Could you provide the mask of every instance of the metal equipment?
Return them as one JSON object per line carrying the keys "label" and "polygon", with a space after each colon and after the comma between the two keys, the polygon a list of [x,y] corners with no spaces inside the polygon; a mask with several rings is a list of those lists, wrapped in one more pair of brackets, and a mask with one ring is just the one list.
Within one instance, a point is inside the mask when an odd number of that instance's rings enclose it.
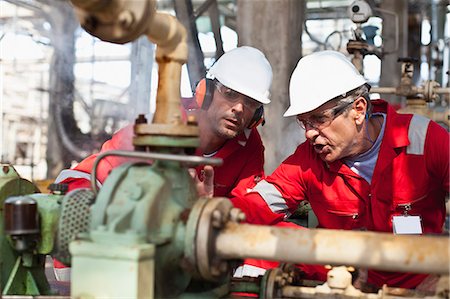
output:
{"label": "metal equipment", "polygon": [[[238,224],[245,216],[225,198],[197,199],[189,175],[177,167],[176,157],[169,155],[155,165],[130,164],[122,166],[113,172],[95,199],[91,190],[81,189],[63,196],[39,194],[9,198],[5,203],[5,234],[11,236],[11,243],[1,247],[17,255],[21,268],[31,267],[25,259],[39,260],[53,249],[54,254],[67,263],[72,263],[72,296],[147,298],[182,297],[193,293],[188,291],[189,286],[197,291],[208,292],[209,297],[223,297],[230,291],[226,283],[230,268],[238,258],[249,257],[297,262],[316,263],[349,264],[377,269],[435,273],[448,273],[448,244],[446,238],[423,237],[419,238],[356,232],[337,232],[329,230],[298,231],[291,229]],[[32,291],[15,288],[6,283],[3,294],[51,294],[47,287]],[[14,280],[16,267],[9,268],[8,281],[24,282],[28,279],[22,276]],[[45,283],[42,264],[36,264],[32,273],[39,273],[40,284]],[[32,216],[30,221],[17,221],[19,213]],[[281,284],[264,283],[266,287],[285,287]],[[133,157],[153,156],[149,154],[129,153]],[[335,252],[351,252],[353,254],[336,256]],[[389,255],[376,255],[377,252],[389,252]],[[211,281],[206,286],[200,281]],[[96,203],[89,207],[94,198]],[[70,242],[70,255],[67,249]],[[4,257],[4,263],[10,260]],[[41,225],[36,229],[39,220]],[[178,157],[180,161],[186,158]]]}
{"label": "metal equipment", "polygon": [[[202,296],[209,298],[225,297],[232,291],[237,291],[230,287],[230,270],[243,257],[312,264],[353,265],[357,267],[423,273],[449,274],[448,237],[398,236],[365,232],[322,230],[299,230],[288,228],[258,226],[239,223],[246,217],[225,198],[198,198],[192,181],[182,163],[205,163],[204,158],[129,152],[108,152],[98,159],[115,154],[132,157],[160,159],[150,166],[144,163],[125,164],[114,170],[96,196],[91,190],[85,189],[76,190],[65,195],[50,195],[36,194],[9,198],[5,203],[5,232],[10,240],[2,245],[2,251],[16,255],[19,268],[37,274],[35,280],[45,285],[42,262],[31,268],[26,259],[40,261],[43,255],[51,252],[61,260],[72,265],[71,296],[77,298],[188,298]],[[306,289],[293,289],[288,283],[295,280],[272,269],[257,289],[266,294],[280,294],[286,298],[295,297]],[[4,283],[4,295],[13,294],[49,295],[50,289],[43,287],[36,289],[11,288],[9,283]],[[16,266],[3,268],[8,281],[21,285],[29,279],[25,276],[17,276]],[[33,216],[30,221],[12,221],[16,211]],[[357,297],[368,297],[359,291],[353,290]],[[11,263],[10,259],[2,255],[2,263]],[[325,291],[317,288],[316,293]],[[38,221],[40,225],[36,231]]]}
{"label": "metal equipment", "polygon": [[385,286],[376,292],[363,292],[352,285],[352,275],[349,271],[355,270],[342,266],[332,267],[327,276],[327,281],[323,283],[316,281],[303,280],[301,274],[293,264],[282,264],[280,267],[268,270],[265,274],[252,281],[248,278],[243,280],[235,280],[231,287],[233,293],[243,293],[252,294],[264,299],[283,298],[361,298],[369,299],[386,298],[419,298],[423,297],[430,298],[445,298],[448,294],[448,276],[440,279],[435,293],[425,291],[411,290],[399,288],[394,288]]}
{"label": "metal equipment", "polygon": [[413,81],[414,67],[415,60],[411,58],[399,58],[398,62],[401,62],[401,79],[399,87],[373,87],[370,91],[380,93],[389,93],[407,97],[406,98],[406,106],[398,111],[402,113],[414,113],[423,115],[435,121],[448,129],[450,128],[450,113],[448,106],[450,99],[450,88],[440,87],[439,83],[433,80],[427,80],[420,86],[416,86]]}
{"label": "metal equipment", "polygon": [[[50,294],[50,287],[45,277],[44,270],[44,263],[45,255],[51,251],[52,245],[52,228],[55,220],[50,213],[54,208],[54,203],[47,201],[45,197],[34,199],[29,195],[35,193],[39,190],[30,182],[19,177],[15,169],[7,165],[1,165],[0,178],[0,255],[0,262],[1,268],[0,275],[0,289],[3,294],[25,294],[29,295]],[[45,214],[49,217],[38,218],[38,212]]]}
{"label": "metal equipment", "polygon": [[[433,80],[427,80],[421,86],[416,86],[413,81],[414,65],[418,60],[411,58],[399,58],[398,60],[401,64],[401,80],[399,86],[395,87],[372,87],[371,92],[386,94],[393,94],[406,97],[406,106],[398,111],[402,113],[414,113],[423,115],[439,123],[448,129],[450,128],[450,113],[448,107],[450,100],[450,88],[440,87],[439,83]],[[362,24],[366,22],[372,15],[372,10],[369,4],[363,0],[356,0],[348,7],[348,14],[350,18],[356,25],[354,32],[354,38],[347,43],[347,52],[353,56],[351,60],[360,73],[363,73],[363,60],[366,55],[375,55],[381,60],[385,52],[382,47],[378,48],[373,45],[369,44],[363,36]],[[396,33],[396,43],[398,43],[398,33]]]}
{"label": "metal equipment", "polygon": [[353,31],[354,39],[349,40],[347,44],[347,49],[348,53],[353,55],[352,58],[352,62],[361,74],[363,73],[363,60],[366,55],[375,55],[381,59],[383,54],[383,50],[379,48],[372,44],[369,44],[365,38],[363,37],[364,33],[362,26],[372,15],[372,10],[370,6],[366,1],[362,0],[357,0],[350,5],[348,9],[348,14],[350,18],[356,25],[356,27]]}
{"label": "metal equipment", "polygon": [[[152,125],[140,117],[136,124],[134,144],[141,152],[112,151],[99,155],[93,168],[92,189],[79,189],[63,195],[30,194],[36,191],[32,184],[21,179],[8,166],[3,166],[4,178],[0,176],[0,202],[2,207],[0,233],[2,276],[1,282],[4,298],[13,298],[6,295],[49,295],[51,291],[43,275],[43,256],[50,253],[72,267],[71,298],[218,298],[230,296],[230,292],[239,291],[230,287],[231,269],[245,257],[296,263],[351,265],[364,268],[445,274],[449,274],[448,237],[434,237],[397,236],[367,232],[322,230],[303,230],[242,224],[246,216],[225,198],[199,198],[187,168],[197,164],[216,165],[221,162],[215,159],[186,156],[183,152],[197,146],[198,128],[190,123],[182,123],[179,111],[179,85],[181,65],[186,61],[184,30],[172,16],[155,13],[153,1],[95,0],[72,0],[85,28],[94,35],[115,42],[125,42],[145,33],[158,44],[157,57],[160,75],[156,113]],[[270,270],[258,283],[258,294],[263,298],[311,297],[315,294],[333,294],[374,298],[352,289],[345,271],[335,270],[344,275],[343,281],[330,276],[326,286],[311,292],[288,285],[298,281],[292,268]],[[96,169],[99,162],[108,155],[151,160],[152,164],[138,162],[125,164],[113,170],[99,191],[95,185]]]}

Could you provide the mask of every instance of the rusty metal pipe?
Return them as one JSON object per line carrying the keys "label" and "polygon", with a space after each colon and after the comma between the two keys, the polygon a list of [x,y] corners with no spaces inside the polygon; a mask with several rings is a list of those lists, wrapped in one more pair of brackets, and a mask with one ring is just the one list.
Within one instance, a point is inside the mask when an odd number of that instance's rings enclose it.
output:
{"label": "rusty metal pipe", "polygon": [[188,54],[187,39],[187,34],[186,30],[180,22],[174,17],[165,13],[156,12],[147,28],[146,34],[150,41],[157,44],[156,58],[162,59],[164,57],[167,59],[175,60],[182,64],[186,63]]}
{"label": "rusty metal pipe", "polygon": [[156,60],[159,65],[159,77],[157,97],[157,108],[152,123],[174,125],[182,124],[180,106],[180,93],[181,71],[182,65],[186,63],[188,57],[187,34],[185,29],[176,18],[168,14],[155,11],[155,0],[134,1],[128,0],[71,0],[77,10],[80,22],[88,32],[104,40],[119,43],[127,42],[135,39],[144,34],[157,45],[156,54]]}
{"label": "rusty metal pipe", "polygon": [[[395,87],[372,87],[371,90],[372,93],[394,94],[398,93],[397,92],[397,88]],[[433,91],[438,94],[450,94],[450,88],[444,87],[435,87]],[[422,90],[420,90],[418,91],[423,91],[423,87]]]}
{"label": "rusty metal pipe", "polygon": [[438,94],[446,94],[450,95],[450,88],[448,87],[438,87],[434,89],[434,93],[435,92]]}
{"label": "rusty metal pipe", "polygon": [[395,94],[397,92],[397,88],[395,87],[372,87],[370,91],[372,93],[376,93],[391,94]]}
{"label": "rusty metal pipe", "polygon": [[181,66],[178,62],[171,62],[163,63],[159,62],[159,67],[158,71],[159,77],[158,84],[158,88],[156,100],[156,110],[153,118],[152,123],[159,124],[178,125],[182,124],[180,104],[180,89],[179,89],[181,77]]}
{"label": "rusty metal pipe", "polygon": [[449,274],[449,238],[437,236],[419,236],[395,235],[387,233],[382,233],[320,229],[303,230],[270,226],[259,226],[247,224],[238,224],[229,222],[216,238],[215,245],[216,254],[223,259],[250,258],[297,263],[332,265],[343,265],[389,271],[421,273]]}
{"label": "rusty metal pipe", "polygon": [[102,9],[105,7],[109,6],[112,2],[116,5],[117,1],[112,1],[107,2],[104,0],[71,0],[74,6],[87,11],[97,11]]}
{"label": "rusty metal pipe", "polygon": [[159,76],[156,103],[157,108],[153,119],[153,123],[175,125],[182,124],[180,104],[180,93],[181,71],[182,66],[187,60],[188,55],[187,36],[186,30],[177,19],[170,15],[162,13],[156,13],[153,18],[149,26],[146,34],[150,40],[158,45],[156,52],[156,60],[159,66],[158,72]]}

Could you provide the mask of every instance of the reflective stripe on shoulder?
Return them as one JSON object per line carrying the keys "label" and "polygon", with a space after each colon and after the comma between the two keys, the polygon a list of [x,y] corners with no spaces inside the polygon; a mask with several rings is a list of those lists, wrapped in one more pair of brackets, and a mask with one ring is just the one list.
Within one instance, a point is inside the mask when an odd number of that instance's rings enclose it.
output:
{"label": "reflective stripe on shoulder", "polygon": [[[55,183],[59,183],[67,179],[72,178],[80,178],[85,179],[89,181],[91,180],[91,175],[88,173],[83,172],[81,171],[70,169],[66,169],[61,171],[55,180],[54,184]],[[98,187],[101,187],[103,185],[97,180],[96,179],[96,183]]]}
{"label": "reflective stripe on shoulder", "polygon": [[244,264],[244,265],[238,267],[235,272],[234,271],[233,277],[237,278],[241,278],[245,276],[250,277],[256,277],[264,275],[266,271],[266,269],[258,267],[252,265],[248,265]]}
{"label": "reflective stripe on shoulder", "polygon": [[71,268],[69,267],[65,267],[67,268],[54,268],[54,274],[57,281],[65,282],[69,282],[71,279]]}
{"label": "reflective stripe on shoulder", "polygon": [[430,121],[428,118],[418,115],[413,115],[409,127],[408,134],[408,138],[410,143],[407,147],[406,152],[407,154],[422,155],[424,154],[424,150],[425,142],[428,126]]}
{"label": "reflective stripe on shoulder", "polygon": [[287,204],[282,195],[275,186],[271,184],[264,180],[259,181],[252,191],[259,193],[273,213],[287,212],[288,208]]}

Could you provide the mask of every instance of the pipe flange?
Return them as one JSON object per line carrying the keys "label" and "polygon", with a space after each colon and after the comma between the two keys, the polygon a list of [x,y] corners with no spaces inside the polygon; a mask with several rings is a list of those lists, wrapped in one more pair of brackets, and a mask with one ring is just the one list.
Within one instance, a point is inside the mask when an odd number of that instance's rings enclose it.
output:
{"label": "pipe flange", "polygon": [[260,298],[265,299],[281,298],[281,288],[287,284],[287,281],[282,270],[279,268],[274,268],[266,271],[266,272],[262,279],[261,284],[260,294]]}
{"label": "pipe flange", "polygon": [[190,214],[187,225],[185,253],[186,258],[196,277],[210,281],[219,281],[228,274],[230,268],[228,262],[219,258],[215,254],[215,240],[220,231],[228,221],[234,221],[230,218],[237,219],[242,219],[239,212],[233,206],[229,199],[225,198],[201,198],[194,206]]}
{"label": "pipe flange", "polygon": [[440,87],[439,83],[435,81],[429,80],[425,82],[424,87],[424,92],[425,100],[428,102],[432,102],[436,100],[438,96],[436,92],[435,91],[436,88]]}

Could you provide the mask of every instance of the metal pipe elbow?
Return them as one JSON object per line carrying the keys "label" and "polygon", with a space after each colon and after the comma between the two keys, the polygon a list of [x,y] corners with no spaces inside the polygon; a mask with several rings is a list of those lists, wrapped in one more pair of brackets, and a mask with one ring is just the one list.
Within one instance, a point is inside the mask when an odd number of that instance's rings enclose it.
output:
{"label": "metal pipe elbow", "polygon": [[157,45],[156,56],[156,60],[159,62],[171,60],[174,60],[182,64],[186,63],[188,55],[187,36],[186,28],[174,17],[166,13],[156,12],[147,30],[146,34],[150,41],[151,41]]}

